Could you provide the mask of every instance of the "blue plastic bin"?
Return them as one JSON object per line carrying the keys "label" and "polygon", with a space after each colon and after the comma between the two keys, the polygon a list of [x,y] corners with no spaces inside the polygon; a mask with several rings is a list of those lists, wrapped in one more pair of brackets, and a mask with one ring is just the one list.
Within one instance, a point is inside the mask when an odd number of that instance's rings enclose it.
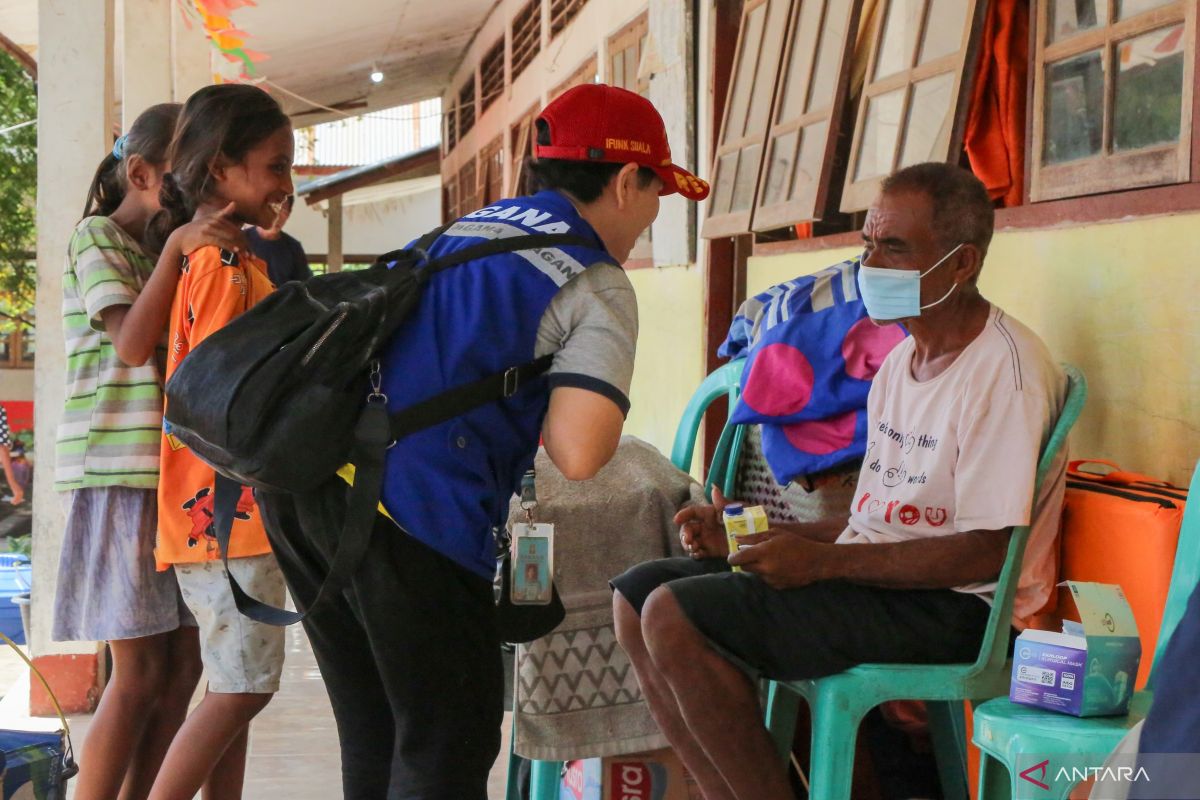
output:
{"label": "blue plastic bin", "polygon": [[20,607],[12,601],[16,595],[27,593],[30,585],[31,567],[28,557],[19,554],[7,553],[0,553],[0,632],[9,637],[15,644],[26,644],[21,618]]}
{"label": "blue plastic bin", "polygon": [[64,737],[61,732],[32,732],[0,730],[0,767],[3,771],[2,784],[2,800],[65,800],[67,780],[77,771],[71,761],[66,758]]}

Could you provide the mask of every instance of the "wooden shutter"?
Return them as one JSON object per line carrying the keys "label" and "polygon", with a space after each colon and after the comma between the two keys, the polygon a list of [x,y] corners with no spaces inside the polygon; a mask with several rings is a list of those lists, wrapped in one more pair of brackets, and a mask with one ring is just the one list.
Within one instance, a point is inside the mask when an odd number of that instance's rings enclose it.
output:
{"label": "wooden shutter", "polygon": [[837,129],[848,94],[853,46],[858,27],[860,4],[852,0],[804,0],[793,7],[780,81],[772,114],[773,123],[767,141],[767,154],[758,189],[751,229],[763,231],[820,218],[827,207],[837,144]]}
{"label": "wooden shutter", "polygon": [[532,151],[534,121],[539,109],[535,106],[528,111],[510,130],[510,140],[512,144],[512,165],[509,189],[507,196],[514,197],[526,194],[527,190],[524,173],[525,164]]}
{"label": "wooden shutter", "polygon": [[772,105],[787,25],[792,7],[792,0],[747,0],[744,7],[719,143],[714,160],[711,196],[702,235],[707,238],[735,235],[749,230]]}
{"label": "wooden shutter", "polygon": [[511,80],[515,82],[517,78],[535,58],[540,51],[541,42],[542,10],[541,0],[530,0],[514,17],[511,26]]}
{"label": "wooden shutter", "polygon": [[987,0],[881,0],[879,23],[873,37],[864,86],[860,100],[841,207],[844,212],[867,209],[883,180],[898,168],[926,161],[956,161],[961,150],[976,61],[979,34]]}
{"label": "wooden shutter", "polygon": [[1110,6],[1103,0],[1093,7],[1037,2],[1034,57],[1033,133],[1030,154],[1030,200],[1039,201],[1190,180],[1197,5],[1195,0],[1118,2]]}
{"label": "wooden shutter", "polygon": [[503,135],[498,135],[480,152],[480,161],[482,172],[480,184],[482,192],[479,202],[481,207],[489,205],[501,199],[503,190]]}
{"label": "wooden shutter", "polygon": [[550,34],[552,38],[558,35],[575,18],[587,0],[550,0]]}
{"label": "wooden shutter", "polygon": [[480,107],[482,113],[504,93],[505,81],[505,44],[503,34],[500,39],[491,47],[483,57],[480,64]]}

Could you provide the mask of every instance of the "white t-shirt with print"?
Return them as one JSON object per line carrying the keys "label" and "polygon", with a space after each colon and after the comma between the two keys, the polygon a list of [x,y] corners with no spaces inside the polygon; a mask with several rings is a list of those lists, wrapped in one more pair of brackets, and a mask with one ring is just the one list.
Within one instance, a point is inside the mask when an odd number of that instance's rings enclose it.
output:
{"label": "white t-shirt with print", "polygon": [[[910,336],[890,353],[875,378],[869,395],[867,449],[848,526],[838,540],[839,544],[897,542],[977,530],[1000,530],[1033,522],[1020,577],[1013,615],[1017,627],[1041,608],[1053,590],[1057,571],[1057,540],[1065,480],[1065,447],[1046,480],[1036,504],[1031,501],[1037,461],[1064,404],[1067,379],[1037,335],[993,305],[983,330],[942,374],[921,383],[914,379],[910,368],[916,342]],[[996,582],[956,586],[955,591],[977,594],[991,603]]]}

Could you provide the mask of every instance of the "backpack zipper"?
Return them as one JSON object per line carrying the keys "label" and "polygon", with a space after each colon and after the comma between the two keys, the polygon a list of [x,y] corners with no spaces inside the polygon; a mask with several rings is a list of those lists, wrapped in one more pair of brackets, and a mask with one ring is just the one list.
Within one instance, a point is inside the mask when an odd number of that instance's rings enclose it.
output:
{"label": "backpack zipper", "polygon": [[1178,509],[1177,505],[1169,500],[1159,497],[1149,497],[1103,485],[1099,485],[1089,482],[1069,480],[1065,483],[1068,488],[1092,491],[1139,502],[1152,503],[1166,509]]}
{"label": "backpack zipper", "polygon": [[301,362],[301,366],[306,366],[331,335],[332,335],[345,319],[348,313],[348,309],[343,308],[338,315],[309,350],[303,358]]}

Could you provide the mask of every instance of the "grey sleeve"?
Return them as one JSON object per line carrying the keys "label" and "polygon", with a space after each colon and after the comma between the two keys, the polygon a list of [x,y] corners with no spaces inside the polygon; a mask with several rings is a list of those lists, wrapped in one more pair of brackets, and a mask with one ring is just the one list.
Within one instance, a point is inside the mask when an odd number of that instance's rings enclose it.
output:
{"label": "grey sleeve", "polygon": [[627,415],[629,408],[628,395],[631,383],[638,326],[636,295],[623,269],[607,262],[591,266],[565,284],[551,302],[540,321],[535,349],[535,357],[553,353],[554,358],[549,374],[551,388],[568,386],[590,390],[608,397]]}

